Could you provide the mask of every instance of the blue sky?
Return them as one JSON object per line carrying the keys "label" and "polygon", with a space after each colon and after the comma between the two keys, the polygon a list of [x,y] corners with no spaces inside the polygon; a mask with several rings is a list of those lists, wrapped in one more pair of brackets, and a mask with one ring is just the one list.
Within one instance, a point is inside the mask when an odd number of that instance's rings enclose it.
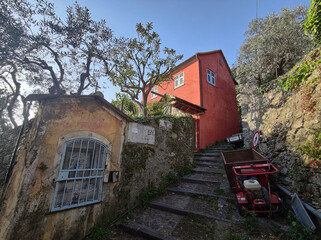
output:
{"label": "blue sky", "polygon": [[[136,37],[135,27],[136,23],[140,22],[145,23],[150,22],[154,22],[154,29],[160,36],[164,46],[175,49],[178,53],[184,55],[183,60],[187,59],[196,53],[220,49],[221,48],[231,68],[236,59],[238,51],[244,40],[244,34],[248,27],[248,23],[256,17],[256,3],[258,2],[258,9],[257,13],[259,18],[263,18],[268,14],[272,12],[278,13],[283,8],[293,8],[300,5],[310,6],[310,0],[89,0],[77,0],[81,6],[87,6],[92,14],[94,20],[106,19],[108,25],[114,32],[115,36]],[[58,13],[62,18],[65,14],[66,6],[72,5],[74,1],[70,0],[52,0]],[[108,83],[108,87],[103,91],[107,100],[110,101],[114,98],[114,93],[118,90]]]}

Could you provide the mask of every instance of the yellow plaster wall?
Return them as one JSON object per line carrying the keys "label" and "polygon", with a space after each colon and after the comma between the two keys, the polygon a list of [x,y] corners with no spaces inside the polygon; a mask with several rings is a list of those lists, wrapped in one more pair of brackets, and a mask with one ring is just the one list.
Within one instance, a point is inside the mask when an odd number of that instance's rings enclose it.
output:
{"label": "yellow plaster wall", "polygon": [[[119,171],[119,159],[122,142],[122,137],[126,122],[117,115],[98,102],[93,98],[64,98],[47,100],[43,103],[30,134],[26,137],[25,146],[18,151],[17,163],[14,169],[13,174],[8,185],[8,190],[6,194],[5,207],[0,222],[0,239],[32,239],[69,239],[72,237],[83,236],[96,220],[98,215],[102,213],[102,204],[97,204],[54,213],[50,212],[52,201],[54,195],[55,185],[54,179],[58,177],[59,166],[60,162],[54,161],[59,138],[63,135],[74,132],[85,131],[93,132],[107,139],[112,145],[111,165],[110,170]],[[114,201],[112,193],[112,189],[117,184],[104,183],[103,188],[103,197],[102,202],[106,203]],[[42,170],[39,167],[41,163],[49,168]],[[21,229],[17,236],[15,232],[17,228]],[[35,232],[29,232],[31,228]]]}

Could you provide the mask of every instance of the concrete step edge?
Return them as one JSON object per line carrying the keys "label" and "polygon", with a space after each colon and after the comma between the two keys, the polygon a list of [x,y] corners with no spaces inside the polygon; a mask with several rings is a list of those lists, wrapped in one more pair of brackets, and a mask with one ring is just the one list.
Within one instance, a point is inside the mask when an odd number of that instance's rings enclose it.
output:
{"label": "concrete step edge", "polygon": [[226,222],[232,224],[238,224],[238,222],[233,221],[215,216],[213,215],[205,214],[188,210],[177,208],[172,207],[164,204],[150,202],[148,203],[149,207],[150,207],[164,211],[170,212],[172,213],[181,215],[186,216],[197,216],[210,219]]}
{"label": "concrete step edge", "polygon": [[213,171],[199,170],[193,169],[193,172],[196,173],[207,175],[218,174],[224,174],[225,172],[224,171],[218,172],[220,171]]}
{"label": "concrete step edge", "polygon": [[171,188],[167,189],[167,191],[182,195],[188,195],[186,196],[196,195],[210,197],[215,198],[219,198],[229,200],[234,200],[234,198],[224,196],[220,195],[217,195],[205,193],[192,191],[185,190],[177,188]]}
{"label": "concrete step edge", "polygon": [[218,184],[222,182],[220,181],[214,181],[208,180],[198,179],[186,177],[182,177],[181,180],[183,182],[194,183],[207,184],[207,183],[214,184]]}
{"label": "concrete step edge", "polygon": [[194,159],[195,162],[211,162],[218,163],[216,162],[222,163],[224,162],[220,159]]}
{"label": "concrete step edge", "polygon": [[144,237],[145,238],[155,240],[171,240],[173,239],[168,236],[164,236],[155,232],[140,226],[132,224],[128,224],[122,223],[118,226],[122,229],[128,233],[134,236]]}
{"label": "concrete step edge", "polygon": [[213,162],[213,164],[204,163],[200,162],[195,162],[195,165],[198,166],[204,166],[212,168],[219,167],[217,166],[222,166],[222,164]]}

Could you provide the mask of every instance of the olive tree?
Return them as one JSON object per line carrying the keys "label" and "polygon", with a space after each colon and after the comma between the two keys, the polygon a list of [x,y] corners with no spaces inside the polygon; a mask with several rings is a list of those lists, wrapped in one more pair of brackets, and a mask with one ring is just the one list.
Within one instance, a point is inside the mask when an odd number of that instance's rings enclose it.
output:
{"label": "olive tree", "polygon": [[14,116],[14,110],[23,103],[25,88],[28,87],[30,92],[57,94],[75,94],[79,95],[87,91],[97,91],[100,86],[99,80],[106,76],[107,72],[113,69],[112,50],[114,42],[121,43],[121,40],[114,39],[111,29],[107,27],[105,20],[96,21],[92,19],[88,8],[80,6],[77,2],[66,9],[66,18],[60,18],[55,11],[53,4],[44,0],[38,0],[32,3],[27,0],[12,1],[4,0],[0,2],[0,32],[2,36],[0,40],[0,96],[2,100],[0,104],[1,117],[8,117],[13,126],[17,126]]}
{"label": "olive tree", "polygon": [[271,13],[264,18],[257,18],[250,22],[249,28],[245,33],[245,40],[239,51],[236,66],[235,76],[238,81],[240,81],[252,78],[256,78],[260,85],[276,78],[291,69],[300,58],[311,50],[312,46],[312,42],[305,34],[300,22],[305,18],[307,11],[306,7],[300,6],[291,10],[286,8],[281,10],[280,14]]}

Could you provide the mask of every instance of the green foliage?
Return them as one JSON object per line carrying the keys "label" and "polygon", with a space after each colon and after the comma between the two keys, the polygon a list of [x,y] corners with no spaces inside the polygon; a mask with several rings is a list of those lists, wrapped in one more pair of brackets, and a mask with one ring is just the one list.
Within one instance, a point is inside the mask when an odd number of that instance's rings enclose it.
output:
{"label": "green foliage", "polygon": [[[120,45],[114,52],[114,59],[117,59],[117,66],[110,73],[110,79],[114,85],[121,87],[121,91],[131,96],[131,99],[136,101],[136,103],[140,105],[146,116],[147,113],[147,100],[154,86],[156,86],[165,81],[173,81],[172,74],[176,62],[182,59],[182,55],[177,55],[175,50],[165,47],[162,52],[161,47],[161,41],[159,36],[153,29],[153,24],[148,22],[145,26],[139,22],[136,26],[137,38],[129,39],[126,43],[126,45]],[[140,100],[140,93],[142,96],[142,103]]]}
{"label": "green foliage", "polygon": [[160,184],[159,182],[159,187],[155,187],[152,183],[147,188],[142,190],[138,197],[138,198],[142,203],[143,206],[146,206],[147,203],[165,192],[167,187],[176,183],[179,182],[180,177],[184,176],[185,174],[189,174],[191,170],[191,166],[187,164],[188,165],[185,165],[183,169],[177,174],[171,172],[167,174],[168,175],[162,177]]}
{"label": "green foliage", "polygon": [[153,117],[164,116],[166,113],[166,108],[168,105],[168,103],[163,102],[159,102],[157,101],[152,103],[146,107],[147,109],[147,117]]}
{"label": "green foliage", "polygon": [[291,227],[289,232],[287,234],[287,239],[292,240],[292,239],[301,240],[308,240],[306,239],[313,240],[317,240],[318,238],[311,229],[304,228],[297,220],[295,216],[293,214],[289,214],[287,218],[291,223]]}
{"label": "green foliage", "polygon": [[309,9],[308,12],[306,20],[304,22],[305,33],[311,36],[311,37],[314,41],[317,44],[321,44],[321,0],[311,0],[311,4]]}
{"label": "green foliage", "polygon": [[132,101],[128,95],[124,94],[116,93],[116,99],[111,101],[111,104],[118,108],[119,109],[126,114],[134,118],[142,115],[140,111],[140,109],[134,101]]}
{"label": "green foliage", "polygon": [[227,237],[228,240],[246,240],[244,237],[236,235],[231,232],[230,231]]}
{"label": "green foliage", "polygon": [[300,58],[311,50],[313,43],[304,33],[303,29],[300,25],[300,22],[305,18],[307,10],[304,6],[300,6],[291,10],[283,8],[279,14],[272,13],[268,15],[263,19],[255,19],[249,24],[249,28],[245,34],[246,38],[243,44],[240,48],[235,73],[236,80],[239,82],[250,80],[254,78],[258,80],[259,85],[266,83],[290,70]]}
{"label": "green foliage", "polygon": [[146,206],[146,204],[157,196],[161,193],[163,192],[161,188],[158,188],[152,185],[150,185],[150,186],[143,190],[141,192],[138,197],[138,199],[142,202],[143,206]]}
{"label": "green foliage", "polygon": [[319,129],[313,129],[313,140],[305,143],[301,146],[299,148],[300,151],[307,156],[309,163],[310,166],[318,168],[321,164],[321,128],[317,128]]}
{"label": "green foliage", "polygon": [[120,45],[122,40],[114,38],[111,30],[107,26],[105,20],[96,21],[92,19],[88,8],[80,6],[77,2],[66,9],[66,18],[61,19],[56,12],[54,6],[51,2],[44,0],[31,1],[27,0],[14,1],[10,0],[1,0],[0,5],[0,24],[1,28],[0,49],[0,91],[4,90],[5,100],[5,106],[0,108],[0,115],[8,117],[13,125],[17,127],[16,119],[18,114],[25,113],[27,106],[21,111],[25,92],[41,93],[64,94],[68,92],[79,95],[85,91],[96,92],[101,86],[98,80],[107,76],[109,72],[114,66],[111,55],[115,40]]}
{"label": "green foliage", "polygon": [[170,173],[168,174],[164,177],[163,178],[164,185],[171,185],[177,183],[179,180],[179,176],[173,173]]}
{"label": "green foliage", "polygon": [[181,177],[192,173],[195,166],[196,165],[186,164],[180,172],[179,170],[178,176],[179,176]]}
{"label": "green foliage", "polygon": [[95,226],[91,228],[90,233],[88,237],[91,240],[108,240],[110,239],[113,228],[113,219],[110,218],[106,212],[99,217],[98,222]]}
{"label": "green foliage", "polygon": [[89,239],[94,240],[106,240],[110,239],[111,229],[110,227],[104,226],[94,226],[91,230],[90,232]]}
{"label": "green foliage", "polygon": [[321,60],[319,60],[315,62],[309,61],[305,61],[300,67],[296,67],[289,72],[290,73],[285,76],[285,80],[284,78],[279,78],[278,80],[282,89],[286,91],[291,91],[302,84],[302,83],[306,81],[307,79],[312,73],[318,64],[320,64]]}
{"label": "green foliage", "polygon": [[251,213],[245,212],[245,219],[243,223],[244,228],[250,233],[252,233],[256,231],[258,227],[258,220],[255,213]]}

